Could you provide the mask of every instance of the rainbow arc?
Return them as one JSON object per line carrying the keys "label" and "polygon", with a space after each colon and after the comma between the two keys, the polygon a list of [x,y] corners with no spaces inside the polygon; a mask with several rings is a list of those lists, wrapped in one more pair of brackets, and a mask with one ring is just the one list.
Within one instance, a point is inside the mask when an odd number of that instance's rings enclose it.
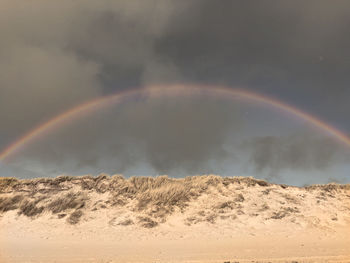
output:
{"label": "rainbow arc", "polygon": [[31,142],[53,129],[57,128],[70,120],[112,104],[116,104],[124,101],[128,98],[139,95],[152,98],[166,96],[180,96],[204,94],[213,95],[229,99],[234,99],[241,98],[256,103],[260,103],[268,105],[286,113],[302,119],[315,127],[327,133],[346,145],[350,147],[350,138],[345,134],[339,130],[323,121],[293,106],[276,99],[257,93],[245,90],[226,87],[208,86],[180,85],[171,85],[169,86],[152,86],[139,89],[128,90],[115,94],[95,99],[77,106],[65,112],[38,126],[11,144],[0,153],[0,161],[6,161],[20,149]]}

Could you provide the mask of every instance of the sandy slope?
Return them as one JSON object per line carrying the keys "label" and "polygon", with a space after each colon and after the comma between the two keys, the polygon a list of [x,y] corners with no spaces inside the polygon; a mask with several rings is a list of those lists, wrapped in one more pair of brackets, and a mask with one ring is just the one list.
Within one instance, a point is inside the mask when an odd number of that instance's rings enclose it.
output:
{"label": "sandy slope", "polygon": [[20,181],[7,179],[0,180],[0,262],[8,263],[13,262],[223,262],[350,262],[350,186],[334,184],[301,188],[276,185],[249,178],[223,178],[214,176],[194,177],[176,180],[163,177],[155,178],[133,178],[127,180],[120,176],[89,177],[24,180]]}

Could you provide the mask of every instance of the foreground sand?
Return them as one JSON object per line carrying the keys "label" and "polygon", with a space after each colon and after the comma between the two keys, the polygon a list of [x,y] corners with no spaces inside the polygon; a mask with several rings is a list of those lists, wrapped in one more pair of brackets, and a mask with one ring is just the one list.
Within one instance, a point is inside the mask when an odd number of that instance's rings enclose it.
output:
{"label": "foreground sand", "polygon": [[223,178],[214,176],[194,177],[178,180],[161,177],[155,179],[139,177],[127,180],[119,176],[102,176],[98,177],[62,177],[54,179],[40,179],[21,181],[7,179],[0,180],[0,262],[153,262],[330,262],[350,262],[350,185],[338,185],[334,184],[301,188],[272,184],[249,178]]}

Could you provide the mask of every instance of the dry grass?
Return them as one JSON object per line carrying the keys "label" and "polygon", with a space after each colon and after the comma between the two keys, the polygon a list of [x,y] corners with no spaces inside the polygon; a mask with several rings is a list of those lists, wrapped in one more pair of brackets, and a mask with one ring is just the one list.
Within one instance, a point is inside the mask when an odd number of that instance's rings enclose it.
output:
{"label": "dry grass", "polygon": [[77,209],[82,208],[84,207],[86,203],[87,197],[84,196],[82,192],[72,193],[71,192],[64,195],[64,196],[54,200],[47,205],[47,209],[51,211],[55,214],[58,213],[71,209]]}
{"label": "dry grass", "polygon": [[281,219],[295,213],[300,213],[299,209],[295,207],[294,208],[290,207],[283,207],[280,211],[276,212],[273,212],[273,216],[272,214],[271,219]]}
{"label": "dry grass", "polygon": [[232,201],[224,201],[226,202],[221,202],[217,204],[214,208],[215,209],[227,209],[225,210],[229,209],[231,210],[235,208],[236,207],[236,203]]}
{"label": "dry grass", "polygon": [[159,223],[153,220],[149,217],[138,217],[138,222],[142,227],[147,228],[152,228],[157,226],[158,224]]}
{"label": "dry grass", "polygon": [[45,207],[43,206],[37,206],[38,201],[31,201],[25,200],[21,205],[19,208],[19,210],[18,214],[20,215],[24,215],[30,217],[34,217],[39,215],[44,211]]}
{"label": "dry grass", "polygon": [[271,208],[267,205],[269,204],[264,203],[258,211],[261,212],[263,212],[270,209]]}
{"label": "dry grass", "polygon": [[11,178],[3,177],[4,178],[0,178],[0,193],[5,192],[11,191],[19,182],[19,180],[15,178]]}
{"label": "dry grass", "polygon": [[67,222],[70,224],[74,225],[78,223],[83,215],[83,212],[81,210],[77,210],[75,211],[67,218]]}
{"label": "dry grass", "polygon": [[23,195],[16,195],[12,197],[1,197],[0,200],[0,212],[5,212],[18,209],[21,201],[25,198],[24,197]]}
{"label": "dry grass", "polygon": [[126,219],[118,223],[118,225],[126,226],[134,224],[133,220],[129,219]]}
{"label": "dry grass", "polygon": [[[266,182],[249,177],[235,177],[231,178],[212,175],[194,176],[178,179],[166,177],[168,176],[148,177],[133,177],[126,179],[120,175],[109,176],[104,174],[94,177],[90,175],[77,177],[69,176],[60,176],[56,178],[41,178],[21,180],[14,178],[0,178],[0,193],[16,191],[31,192],[38,191],[39,186],[44,189],[68,190],[75,185],[79,185],[82,190],[95,190],[96,192],[103,193],[109,191],[114,192],[118,195],[132,195],[138,193],[162,188],[171,195],[175,194],[179,191],[191,189],[202,191],[207,189],[208,187],[220,185],[225,187],[231,184],[236,184],[248,187],[258,185],[264,187],[272,185]],[[167,190],[166,187],[176,188],[175,192]],[[168,202],[173,202],[171,197]]]}
{"label": "dry grass", "polygon": [[242,194],[238,194],[235,199],[234,201],[237,202],[243,202],[245,199],[243,195]]}

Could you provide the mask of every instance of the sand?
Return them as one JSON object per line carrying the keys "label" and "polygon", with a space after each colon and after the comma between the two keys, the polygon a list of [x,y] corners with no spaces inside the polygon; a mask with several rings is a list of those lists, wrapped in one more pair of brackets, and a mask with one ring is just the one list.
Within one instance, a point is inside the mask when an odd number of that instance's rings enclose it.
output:
{"label": "sand", "polygon": [[223,178],[215,176],[192,177],[176,180],[165,177],[124,179],[121,175],[111,177],[104,175],[98,177],[62,177],[54,179],[14,180],[0,180],[0,262],[6,263],[21,262],[220,262],[350,262],[350,186],[334,184],[313,186],[303,188],[272,184],[250,178]]}

